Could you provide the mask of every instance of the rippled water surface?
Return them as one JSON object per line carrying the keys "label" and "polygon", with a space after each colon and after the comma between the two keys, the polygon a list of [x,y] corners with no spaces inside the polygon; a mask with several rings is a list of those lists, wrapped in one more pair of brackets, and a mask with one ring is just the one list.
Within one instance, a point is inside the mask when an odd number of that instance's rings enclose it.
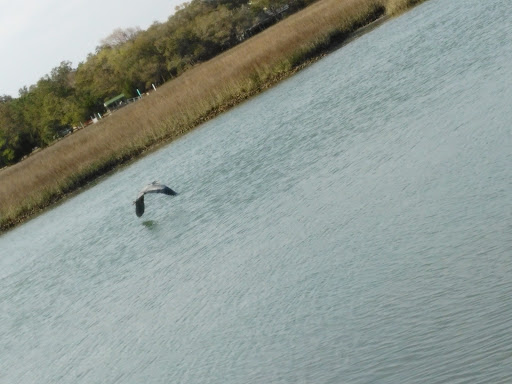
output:
{"label": "rippled water surface", "polygon": [[[386,23],[275,88],[207,124],[178,141],[104,179],[100,183],[0,238],[0,383],[512,383],[512,57],[512,3],[507,0],[430,0],[408,13]],[[137,218],[131,203],[140,188],[152,180],[162,180],[180,193],[177,197],[147,195],[145,216]]]}

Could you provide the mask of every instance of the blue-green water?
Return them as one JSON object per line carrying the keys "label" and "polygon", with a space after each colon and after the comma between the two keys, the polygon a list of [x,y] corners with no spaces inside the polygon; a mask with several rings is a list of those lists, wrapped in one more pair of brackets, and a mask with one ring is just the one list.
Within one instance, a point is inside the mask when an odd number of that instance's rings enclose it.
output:
{"label": "blue-green water", "polygon": [[[431,0],[335,52],[293,78],[198,129],[191,134],[133,164],[50,211],[0,237],[0,383],[512,383],[512,23],[512,3],[507,0]],[[144,217],[138,219],[131,204],[141,187],[157,179],[181,193],[175,197],[148,195]]]}

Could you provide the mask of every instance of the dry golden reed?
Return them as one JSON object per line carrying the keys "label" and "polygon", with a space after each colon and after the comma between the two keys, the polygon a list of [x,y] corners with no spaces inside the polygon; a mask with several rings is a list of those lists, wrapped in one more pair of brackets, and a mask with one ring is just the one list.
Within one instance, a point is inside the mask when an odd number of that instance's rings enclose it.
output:
{"label": "dry golden reed", "polygon": [[5,230],[53,203],[97,177],[160,143],[168,142],[289,75],[308,59],[326,50],[339,40],[382,13],[391,14],[404,11],[412,0],[320,0],[241,44],[205,63],[198,65],[172,80],[136,103],[131,104],[94,124],[79,131],[36,153],[19,163],[0,171],[0,229]]}

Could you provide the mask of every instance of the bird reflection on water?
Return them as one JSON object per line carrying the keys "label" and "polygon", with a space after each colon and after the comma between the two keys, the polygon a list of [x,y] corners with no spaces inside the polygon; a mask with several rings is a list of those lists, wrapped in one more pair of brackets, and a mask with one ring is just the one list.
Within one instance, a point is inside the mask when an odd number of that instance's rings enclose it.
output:
{"label": "bird reflection on water", "polygon": [[145,227],[149,229],[153,229],[157,226],[157,222],[154,220],[145,220],[147,221],[143,221],[142,223]]}

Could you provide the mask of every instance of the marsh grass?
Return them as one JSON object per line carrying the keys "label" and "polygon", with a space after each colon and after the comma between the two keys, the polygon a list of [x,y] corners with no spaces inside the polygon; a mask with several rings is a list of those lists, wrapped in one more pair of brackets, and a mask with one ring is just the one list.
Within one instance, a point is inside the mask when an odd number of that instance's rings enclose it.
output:
{"label": "marsh grass", "polygon": [[0,230],[6,230],[118,166],[138,156],[159,144],[168,142],[182,135],[193,128],[289,76],[313,59],[334,47],[348,37],[352,32],[385,14],[389,15],[401,12],[418,0],[320,0],[241,44],[207,62],[200,64],[167,83],[139,101],[129,105],[97,123],[79,131],[36,153],[20,163],[0,171]]}

